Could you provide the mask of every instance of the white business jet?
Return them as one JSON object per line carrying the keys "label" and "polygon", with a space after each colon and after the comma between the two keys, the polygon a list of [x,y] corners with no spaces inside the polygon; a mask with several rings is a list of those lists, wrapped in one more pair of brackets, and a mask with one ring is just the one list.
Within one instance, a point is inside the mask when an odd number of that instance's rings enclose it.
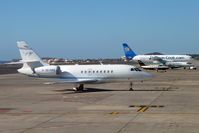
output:
{"label": "white business jet", "polygon": [[28,46],[25,41],[20,41],[16,43],[18,44],[18,46],[21,56],[23,64],[23,67],[20,69],[18,69],[18,72],[29,76],[41,78],[50,78],[58,82],[69,83],[71,83],[75,85],[73,89],[74,90],[78,91],[82,91],[84,88],[84,84],[90,84],[103,83],[112,82],[125,81],[130,82],[131,88],[130,86],[130,90],[132,90],[132,81],[135,79],[140,79],[152,77],[152,75],[148,73],[144,72],[137,68],[133,66],[129,65],[116,64],[110,65],[101,64],[99,65],[49,65],[43,62],[41,58],[30,48]]}

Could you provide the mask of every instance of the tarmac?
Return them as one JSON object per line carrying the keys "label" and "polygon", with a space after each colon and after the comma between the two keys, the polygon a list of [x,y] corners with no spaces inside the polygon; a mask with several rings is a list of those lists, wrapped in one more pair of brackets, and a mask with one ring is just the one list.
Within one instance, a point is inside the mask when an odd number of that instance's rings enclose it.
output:
{"label": "tarmac", "polygon": [[129,91],[129,83],[127,82],[90,85],[86,85],[86,90],[82,92],[75,92],[72,90],[73,84],[54,84],[46,80],[33,78],[18,74],[14,74],[0,75],[0,133],[81,133],[153,133],[199,133],[199,70],[169,70],[166,72],[156,72],[148,71],[155,75],[155,77],[147,80],[134,82],[134,91]]}

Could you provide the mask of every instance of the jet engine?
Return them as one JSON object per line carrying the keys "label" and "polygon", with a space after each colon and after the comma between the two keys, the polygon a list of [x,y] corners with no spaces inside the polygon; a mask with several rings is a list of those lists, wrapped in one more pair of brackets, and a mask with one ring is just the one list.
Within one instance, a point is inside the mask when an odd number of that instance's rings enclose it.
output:
{"label": "jet engine", "polygon": [[35,74],[38,74],[36,75],[43,77],[41,76],[46,77],[56,77],[60,76],[61,72],[61,70],[59,66],[41,66],[43,67],[38,67],[33,70]]}

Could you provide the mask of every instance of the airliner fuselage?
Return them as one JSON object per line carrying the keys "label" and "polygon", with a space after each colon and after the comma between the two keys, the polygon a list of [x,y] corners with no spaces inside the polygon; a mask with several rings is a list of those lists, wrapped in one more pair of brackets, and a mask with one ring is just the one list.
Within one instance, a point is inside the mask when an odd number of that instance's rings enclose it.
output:
{"label": "airliner fuselage", "polygon": [[149,61],[151,60],[152,61],[155,59],[159,58],[165,61],[181,62],[185,61],[189,61],[191,58],[191,56],[187,55],[135,55],[137,56],[133,57],[133,60],[136,60]]}

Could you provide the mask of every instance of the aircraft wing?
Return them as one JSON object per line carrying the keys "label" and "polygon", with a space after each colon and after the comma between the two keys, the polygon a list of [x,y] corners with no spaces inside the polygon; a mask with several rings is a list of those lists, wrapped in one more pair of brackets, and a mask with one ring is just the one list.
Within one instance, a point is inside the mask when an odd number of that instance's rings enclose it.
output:
{"label": "aircraft wing", "polygon": [[62,78],[57,80],[60,81],[63,83],[75,83],[79,84],[82,83],[82,84],[86,83],[90,84],[88,83],[93,83],[98,82],[98,79],[88,78],[79,78],[72,75],[71,73],[65,71],[61,73],[64,75],[65,75],[66,78]]}
{"label": "aircraft wing", "polygon": [[58,84],[71,83],[82,84],[80,83],[85,84],[91,84],[99,81],[95,79],[65,79],[67,80],[61,79],[63,80],[52,80],[52,82],[43,83],[46,84]]}
{"label": "aircraft wing", "polygon": [[76,80],[71,80],[65,81],[63,82],[70,83],[94,83],[98,81],[99,80],[93,79],[74,79]]}

